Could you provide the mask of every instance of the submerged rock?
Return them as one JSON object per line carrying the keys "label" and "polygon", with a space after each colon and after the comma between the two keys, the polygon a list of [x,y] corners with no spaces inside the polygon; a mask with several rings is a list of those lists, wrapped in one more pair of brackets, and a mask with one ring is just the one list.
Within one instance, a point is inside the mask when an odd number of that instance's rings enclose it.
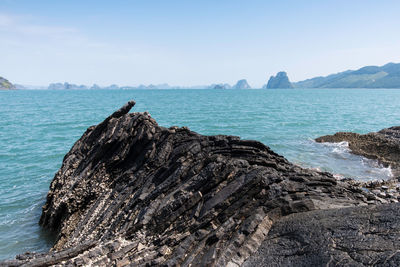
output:
{"label": "submerged rock", "polygon": [[[308,250],[309,256],[314,251],[322,255],[331,255],[332,261],[338,263],[345,257],[344,253],[330,253],[331,248],[341,246],[333,242],[323,243],[325,236],[333,236],[330,240],[337,242],[342,239],[334,235],[337,227],[338,234],[367,233],[368,227],[380,227],[380,232],[393,233],[395,241],[400,228],[398,223],[385,224],[393,221],[397,213],[381,212],[378,220],[370,223],[371,217],[365,215],[370,209],[359,207],[379,203],[375,196],[350,183],[338,181],[331,174],[302,168],[292,164],[260,142],[245,140],[232,136],[204,136],[183,128],[174,127],[168,128],[160,127],[148,113],[128,113],[135,103],[131,101],[96,126],[90,127],[74,145],[64,158],[62,166],[52,181],[40,221],[41,226],[57,232],[57,240],[50,252],[42,254],[25,254],[3,264],[15,266],[26,264],[33,266],[63,265],[80,266],[84,265],[105,266],[145,265],[186,266],[234,266],[265,262],[269,263],[305,265],[309,263],[322,264],[326,261],[310,260],[308,256],[300,257],[302,250]],[[373,262],[399,250],[400,244],[394,242],[390,245],[386,236],[371,240],[357,238],[356,253],[364,254]],[[348,227],[349,221],[341,218],[350,211],[354,217],[351,230],[345,231],[343,227]],[[386,240],[383,247],[370,253],[365,247],[375,248],[381,240]],[[296,252],[285,261],[285,252],[279,248],[287,246],[287,253]],[[316,220],[325,221],[317,230],[313,231]],[[365,259],[354,257],[352,262],[363,264]],[[399,262],[398,256],[392,256],[387,263]],[[329,218],[338,218],[331,222]]]}
{"label": "submerged rock", "polygon": [[352,153],[363,156],[370,159],[375,159],[377,160],[386,167],[391,167],[393,175],[396,177],[400,177],[400,126],[398,126],[380,130],[382,131],[365,134],[360,134],[348,132],[339,132],[333,135],[322,136],[316,139],[316,142],[340,142],[344,141],[348,142]]}

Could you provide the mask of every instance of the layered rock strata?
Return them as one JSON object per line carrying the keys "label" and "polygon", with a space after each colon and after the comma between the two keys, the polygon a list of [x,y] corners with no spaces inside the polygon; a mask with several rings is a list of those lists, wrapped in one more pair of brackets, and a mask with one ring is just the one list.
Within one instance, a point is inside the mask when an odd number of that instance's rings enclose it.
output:
{"label": "layered rock strata", "polygon": [[[302,168],[292,164],[260,142],[245,140],[232,136],[203,136],[183,127],[160,127],[148,113],[128,113],[135,103],[131,101],[96,126],[89,127],[64,158],[62,166],[52,181],[40,221],[41,226],[57,233],[57,240],[50,252],[41,254],[27,253],[1,264],[11,266],[48,266],[53,265],[80,266],[84,265],[103,266],[149,266],[153,265],[174,266],[235,266],[267,263],[267,265],[322,265],[332,263],[348,263],[362,264],[368,260],[380,263],[386,257],[385,263],[399,262],[398,252],[400,245],[394,241],[400,231],[400,225],[393,221],[397,213],[390,212],[397,204],[385,204],[383,210],[374,207],[381,202],[375,195],[347,182],[337,181],[331,174]],[[350,243],[344,240],[347,234],[355,235],[361,233],[354,249],[357,253],[344,255]],[[382,239],[386,244],[380,249],[374,249]],[[363,235],[376,238],[372,240],[363,239]],[[347,213],[355,217],[347,220]],[[330,252],[334,247],[338,253]],[[351,229],[345,230],[351,223]],[[380,236],[385,230],[386,236]],[[337,247],[343,247],[343,252]]]}

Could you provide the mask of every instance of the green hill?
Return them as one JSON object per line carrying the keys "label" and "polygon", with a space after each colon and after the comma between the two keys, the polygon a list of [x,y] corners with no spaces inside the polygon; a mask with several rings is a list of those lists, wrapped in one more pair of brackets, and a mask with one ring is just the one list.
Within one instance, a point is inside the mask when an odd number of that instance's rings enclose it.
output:
{"label": "green hill", "polygon": [[318,77],[294,83],[292,84],[296,88],[400,88],[400,64],[390,63],[380,67],[376,66],[367,66],[354,71],[350,70],[323,77]]}
{"label": "green hill", "polygon": [[16,89],[16,87],[6,79],[2,77],[0,77],[0,90],[9,90]]}

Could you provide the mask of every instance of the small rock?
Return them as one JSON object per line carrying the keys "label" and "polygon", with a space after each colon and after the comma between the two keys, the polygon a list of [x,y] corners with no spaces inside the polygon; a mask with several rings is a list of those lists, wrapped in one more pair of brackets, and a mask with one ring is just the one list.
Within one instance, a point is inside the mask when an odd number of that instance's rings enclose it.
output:
{"label": "small rock", "polygon": [[378,192],[378,197],[385,198],[387,197],[386,193],[382,192],[380,192],[379,194]]}
{"label": "small rock", "polygon": [[140,242],[137,247],[137,250],[140,251],[146,248],[147,247],[142,244]]}

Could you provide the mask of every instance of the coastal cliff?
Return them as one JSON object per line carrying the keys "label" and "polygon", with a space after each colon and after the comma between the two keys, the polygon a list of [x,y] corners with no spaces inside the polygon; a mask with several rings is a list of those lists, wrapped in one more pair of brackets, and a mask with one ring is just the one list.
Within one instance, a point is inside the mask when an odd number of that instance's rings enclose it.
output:
{"label": "coastal cliff", "polygon": [[40,221],[41,226],[57,233],[57,240],[49,253],[27,253],[0,264],[11,266],[89,265],[100,266],[153,265],[176,266],[237,266],[294,265],[300,266],[379,264],[395,266],[400,262],[399,248],[400,224],[398,220],[400,204],[396,203],[387,204],[374,194],[351,183],[335,179],[332,174],[303,168],[292,164],[260,142],[240,139],[234,136],[203,136],[184,127],[160,127],[148,113],[128,113],[136,102],[130,101],[99,124],[88,128],[65,156],[61,167],[51,183]]}

